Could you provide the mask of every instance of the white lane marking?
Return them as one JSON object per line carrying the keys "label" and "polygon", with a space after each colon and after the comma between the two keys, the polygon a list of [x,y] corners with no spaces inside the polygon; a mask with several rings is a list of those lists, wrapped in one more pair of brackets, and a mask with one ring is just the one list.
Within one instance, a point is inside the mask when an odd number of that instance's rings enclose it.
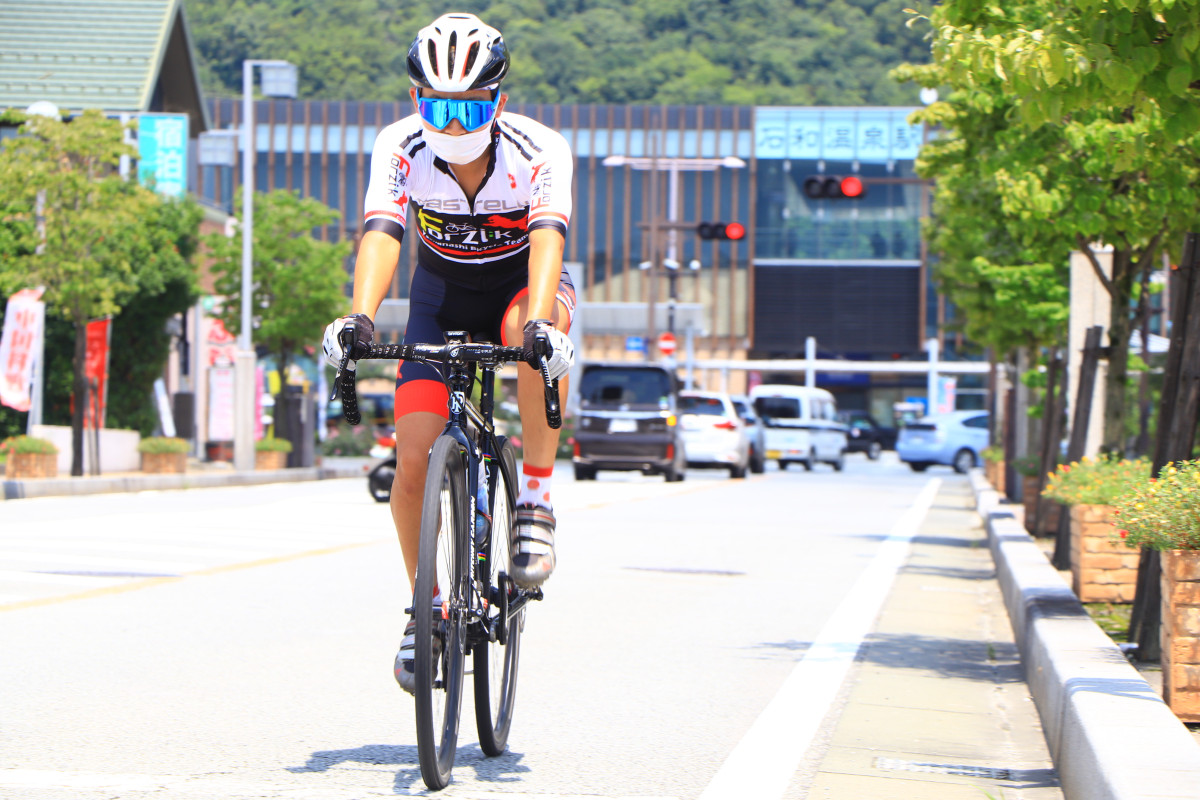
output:
{"label": "white lane marking", "polygon": [[55,573],[43,573],[0,569],[0,584],[10,584],[15,583],[45,585],[70,586],[86,586],[90,587],[99,585],[99,581],[108,579],[115,580],[120,580],[124,578],[101,575],[67,575]]}
{"label": "white lane marking", "polygon": [[864,638],[869,632],[889,592],[895,576],[907,554],[912,540],[940,488],[941,479],[932,479],[896,523],[842,604],[837,608],[802,659],[784,681],[781,688],[732,751],[701,796],[699,800],[769,800],[783,796],[839,690]]}

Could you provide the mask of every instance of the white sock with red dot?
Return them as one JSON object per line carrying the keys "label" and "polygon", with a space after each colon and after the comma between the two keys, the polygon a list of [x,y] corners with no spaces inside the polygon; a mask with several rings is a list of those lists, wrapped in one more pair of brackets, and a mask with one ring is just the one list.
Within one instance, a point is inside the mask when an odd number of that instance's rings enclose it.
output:
{"label": "white sock with red dot", "polygon": [[540,468],[524,463],[522,467],[522,476],[521,489],[516,501],[516,505],[533,505],[552,510],[552,505],[550,501],[550,489],[553,467]]}

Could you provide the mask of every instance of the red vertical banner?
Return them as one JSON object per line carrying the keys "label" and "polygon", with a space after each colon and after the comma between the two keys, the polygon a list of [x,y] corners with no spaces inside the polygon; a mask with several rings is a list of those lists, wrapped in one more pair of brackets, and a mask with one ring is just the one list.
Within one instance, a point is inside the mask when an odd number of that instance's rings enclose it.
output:
{"label": "red vertical banner", "polygon": [[84,409],[84,428],[104,428],[108,382],[109,360],[109,350],[111,331],[111,318],[90,321],[86,327],[85,374],[89,388],[87,402]]}

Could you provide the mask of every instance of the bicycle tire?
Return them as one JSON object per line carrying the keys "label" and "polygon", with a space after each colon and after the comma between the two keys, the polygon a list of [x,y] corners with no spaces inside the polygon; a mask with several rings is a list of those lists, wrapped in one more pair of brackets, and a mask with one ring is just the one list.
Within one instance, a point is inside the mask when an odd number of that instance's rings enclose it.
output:
{"label": "bicycle tire", "polygon": [[[481,750],[489,757],[500,756],[505,750],[514,712],[521,635],[525,613],[523,609],[509,621],[506,641],[482,641],[473,648],[474,695],[477,728]],[[498,594],[503,591],[510,598],[516,591],[515,585],[507,575],[510,569],[510,535],[515,523],[516,471],[515,451],[511,443],[501,438],[499,457],[494,468],[495,480],[490,488],[489,504],[492,518],[491,549],[488,560],[489,585],[492,589],[488,612],[489,625],[498,615],[507,613],[507,605]]]}
{"label": "bicycle tire", "polygon": [[[465,670],[465,626],[469,576],[467,561],[467,502],[473,502],[473,496],[466,491],[464,456],[457,441],[450,436],[440,436],[431,450],[423,500],[418,561],[414,594],[416,625],[414,660],[417,740],[419,760],[423,780],[431,790],[440,790],[449,784],[455,757]],[[433,598],[440,587],[442,599],[440,613],[431,602],[422,608],[417,598]],[[433,641],[435,635],[441,639],[441,659],[435,664]]]}

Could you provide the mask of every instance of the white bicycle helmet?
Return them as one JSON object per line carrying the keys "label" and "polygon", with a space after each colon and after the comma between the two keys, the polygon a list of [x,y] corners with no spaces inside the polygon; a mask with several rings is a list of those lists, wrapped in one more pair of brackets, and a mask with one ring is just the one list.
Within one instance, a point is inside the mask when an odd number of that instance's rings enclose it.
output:
{"label": "white bicycle helmet", "polygon": [[478,89],[495,89],[506,75],[509,65],[509,54],[500,32],[484,23],[475,15],[463,13],[448,13],[438,18],[431,24],[420,30],[409,51],[407,58],[407,67],[410,79],[415,86],[446,92],[459,92]]}

